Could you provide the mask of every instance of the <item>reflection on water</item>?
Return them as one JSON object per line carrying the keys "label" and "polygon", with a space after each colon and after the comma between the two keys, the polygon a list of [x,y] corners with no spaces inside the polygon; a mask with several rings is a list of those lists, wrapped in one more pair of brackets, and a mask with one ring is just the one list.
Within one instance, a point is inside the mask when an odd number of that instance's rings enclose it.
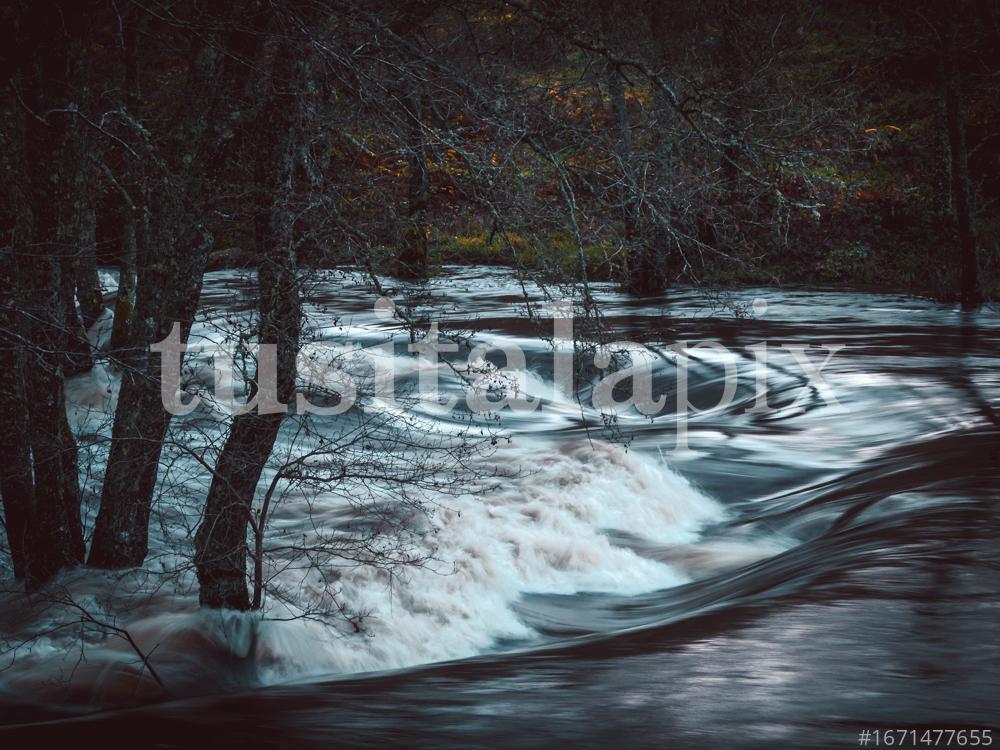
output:
{"label": "reflection on water", "polygon": [[[997,535],[1000,488],[1000,317],[990,310],[965,315],[949,306],[891,295],[761,289],[738,292],[738,302],[768,301],[763,317],[736,320],[695,293],[673,292],[669,299],[629,299],[601,289],[602,310],[617,339],[641,339],[655,350],[679,341],[717,340],[739,356],[740,387],[731,405],[690,416],[687,453],[674,455],[674,361],[660,357],[653,383],[669,397],[664,415],[652,420],[634,414],[618,420],[628,451],[599,429],[601,419],[570,397],[529,415],[507,415],[512,460],[539,462],[540,478],[486,502],[448,532],[459,547],[478,534],[483,564],[504,569],[436,604],[441,637],[456,648],[427,649],[428,659],[400,657],[383,665],[406,668],[362,676],[340,675],[236,695],[197,698],[37,727],[31,732],[99,737],[129,728],[171,744],[222,732],[244,746],[281,743],[288,747],[381,746],[401,742],[413,747],[690,746],[847,747],[861,728],[974,727],[1000,725],[1000,596]],[[432,284],[432,294],[448,302],[447,325],[478,329],[477,341],[515,342],[528,354],[529,391],[551,400],[552,353],[525,316],[518,285],[504,270],[459,269]],[[372,314],[373,295],[365,286],[332,279],[311,297],[311,320],[333,338],[348,328],[374,342],[390,324]],[[844,345],[821,372],[831,393],[812,388],[782,344]],[[724,376],[723,363],[706,356],[690,362],[692,401],[705,407],[717,402]],[[206,285],[205,310],[234,312],[247,304],[238,282],[221,274]],[[746,346],[768,341],[769,412],[755,414],[755,360]],[[470,632],[452,626],[458,601],[466,605]],[[420,623],[398,615],[398,639]],[[442,370],[442,395],[461,387]],[[498,588],[515,586],[508,598],[490,599]],[[364,670],[380,663],[356,657]],[[9,710],[6,722],[25,718]]]}

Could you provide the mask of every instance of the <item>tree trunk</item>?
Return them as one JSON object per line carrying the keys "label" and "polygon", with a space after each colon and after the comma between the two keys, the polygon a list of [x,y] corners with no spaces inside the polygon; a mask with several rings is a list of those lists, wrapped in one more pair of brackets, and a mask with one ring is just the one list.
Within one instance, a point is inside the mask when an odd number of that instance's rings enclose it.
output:
{"label": "tree trunk", "polygon": [[201,606],[245,610],[251,608],[247,585],[247,529],[256,488],[264,466],[270,455],[284,415],[245,414],[236,417],[219,460],[206,503],[205,516],[196,536],[196,560]]}
{"label": "tree trunk", "polygon": [[[91,162],[91,153],[95,145],[91,128],[75,117],[72,125],[77,132],[72,140],[73,148],[66,156],[73,173],[72,184],[74,199],[70,206],[71,215],[67,217],[66,224],[68,235],[65,240],[71,254],[72,266],[66,280],[71,289],[70,300],[79,300],[79,311],[83,329],[88,330],[96,321],[103,311],[104,307],[97,266],[96,247],[96,192],[95,167]],[[82,81],[87,80],[87,67],[80,63],[74,77]],[[88,98],[88,86],[81,85],[83,96]],[[85,350],[89,358],[89,344]]]}
{"label": "tree trunk", "polygon": [[953,216],[960,243],[960,298],[963,308],[973,308],[980,303],[978,280],[976,232],[972,204],[972,191],[968,168],[968,159],[962,114],[960,70],[957,45],[957,25],[954,12],[947,8],[943,13],[942,41],[943,95],[947,124],[953,199]]}
{"label": "tree trunk", "polygon": [[243,90],[244,77],[250,68],[244,61],[254,59],[260,40],[253,23],[263,20],[263,13],[243,14],[239,6],[227,12],[248,19],[223,42],[200,37],[193,58],[188,97],[174,132],[178,134],[169,150],[172,173],[168,184],[160,184],[150,198],[150,207],[155,210],[146,244],[142,246],[135,306],[128,327],[128,348],[121,358],[125,364],[112,435],[112,444],[88,564],[111,569],[141,566],[148,551],[148,524],[162,446],[170,421],[160,397],[160,363],[151,356],[149,345],[165,338],[175,322],[181,324],[182,340],[186,340],[195,313],[212,237],[197,218],[204,209],[206,183],[222,169],[229,152],[217,137],[226,118],[222,110],[224,97]]}
{"label": "tree trunk", "polygon": [[135,314],[129,333],[129,348],[122,358],[125,364],[112,434],[112,444],[88,564],[97,567],[116,569],[141,565],[148,551],[148,524],[163,442],[171,417],[162,404],[160,385],[161,373],[159,358],[153,358],[148,346],[166,337],[174,321],[181,322],[182,338],[186,340],[195,312],[191,299],[196,299],[212,236],[193,228],[185,238],[168,250],[164,246],[162,264],[144,264]]}
{"label": "tree trunk", "polygon": [[5,528],[16,579],[25,577],[27,554],[30,549],[28,537],[34,506],[34,484],[29,441],[30,430],[24,376],[26,369],[25,353],[26,319],[22,313],[24,301],[17,282],[19,271],[24,267],[22,255],[30,245],[31,211],[26,172],[23,162],[24,150],[23,113],[16,108],[12,99],[5,95],[0,101],[3,107],[0,131],[0,254],[0,371],[6,374],[0,384],[0,493],[2,497]]}
{"label": "tree trunk", "polygon": [[428,156],[422,122],[424,108],[421,96],[417,95],[409,98],[411,111],[410,155],[408,159],[409,180],[408,185],[408,216],[402,239],[402,246],[397,264],[397,272],[402,278],[421,279],[426,277],[428,268],[428,233],[427,212],[430,195],[430,174],[427,164]]}
{"label": "tree trunk", "polygon": [[[247,589],[246,535],[257,484],[271,452],[285,414],[246,413],[235,417],[217,466],[207,498],[204,518],[196,536],[196,561],[202,606],[245,610],[251,607]],[[293,218],[289,211],[276,207],[273,222],[275,239],[284,238],[283,244],[265,255],[258,270],[261,324],[259,340],[263,343],[277,343],[277,400],[286,404],[294,393],[295,373],[301,315],[298,284],[292,248],[291,229]],[[279,192],[277,202],[286,200]]]}
{"label": "tree trunk", "polygon": [[[67,360],[64,370],[66,377],[91,370],[93,364],[87,330],[104,310],[96,266],[95,168],[90,159],[95,148],[94,129],[83,120],[83,115],[66,113],[57,116],[65,121],[65,138],[57,169],[61,173],[57,235],[62,255],[60,274],[67,332]],[[52,102],[53,106],[68,109],[76,108],[84,113],[91,108],[92,71],[89,61],[91,33],[84,18],[85,10],[80,10],[82,25],[69,31],[70,38],[58,42],[70,48],[65,63],[65,75],[68,90]]]}
{"label": "tree trunk", "polygon": [[630,291],[639,294],[653,291],[656,278],[650,275],[651,260],[642,220],[639,214],[637,197],[638,187],[635,175],[631,131],[622,77],[620,73],[614,66],[609,64],[607,81],[616,138],[616,149],[622,177],[620,195],[620,207],[624,229],[623,234],[627,249],[628,267],[625,287]]}
{"label": "tree trunk", "polygon": [[[650,273],[659,280],[660,289],[667,287],[677,273],[675,243],[671,225],[673,208],[672,192],[675,169],[673,139],[667,127],[674,115],[664,92],[659,87],[655,87],[653,93],[657,123],[655,130],[655,186],[657,215],[653,219],[653,226],[650,233],[650,248],[653,265]],[[658,60],[663,67],[667,68],[670,32],[663,16],[664,8],[660,0],[647,0],[647,18]]]}
{"label": "tree trunk", "polygon": [[[12,354],[23,379],[23,390],[17,384],[7,397],[21,399],[31,409],[7,408],[4,416],[13,435],[20,429],[23,444],[6,450],[14,462],[5,478],[5,504],[13,501],[28,529],[21,536],[21,570],[29,590],[39,587],[63,568],[81,563],[84,550],[78,482],[76,445],[67,420],[64,397],[64,373],[76,354],[75,307],[73,302],[74,276],[66,274],[73,266],[76,208],[82,198],[76,177],[80,156],[85,150],[82,126],[69,104],[78,99],[71,85],[74,70],[87,50],[83,35],[64,37],[58,30],[87,28],[79,8],[64,8],[63,25],[51,25],[56,9],[41,2],[24,7],[16,20],[24,52],[13,68],[7,90],[34,113],[46,113],[23,128],[23,148],[17,143],[13,151],[24,154],[24,161],[7,162],[15,173],[15,186],[22,186],[30,209],[30,238],[27,234],[27,220],[10,242],[16,255],[16,310],[23,315],[23,324],[14,328],[20,336]],[[18,105],[6,101],[3,108],[9,112]],[[27,452],[30,451],[31,481],[27,469]],[[33,483],[34,502],[29,498]]]}
{"label": "tree trunk", "polygon": [[[22,579],[26,576],[27,556],[31,548],[29,535],[34,505],[34,487],[31,458],[28,442],[29,422],[19,353],[5,335],[0,347],[0,364],[10,376],[0,389],[0,482],[7,539],[10,547],[15,578]],[[0,318],[0,323],[6,331],[11,319],[5,315]],[[4,292],[3,303],[9,299]]]}
{"label": "tree trunk", "polygon": [[[616,66],[609,62],[607,66],[607,84],[613,124],[614,146],[621,173],[621,188],[618,192],[627,254],[625,288],[632,293],[643,294],[657,291],[661,288],[660,277],[655,266],[646,218],[640,208],[638,180],[636,174],[636,162],[632,138],[630,119],[625,94],[623,76]],[[605,5],[602,9],[602,23],[605,34],[609,35],[614,27],[613,6]]]}
{"label": "tree trunk", "polygon": [[[247,528],[259,479],[285,416],[284,412],[271,414],[249,413],[236,416],[220,457],[206,501],[205,515],[194,540],[201,606],[247,610],[251,605],[247,587]],[[301,122],[311,105],[303,100],[309,95],[308,88],[291,102],[274,92],[264,115],[264,122],[272,123],[278,144],[269,148],[263,143],[259,152],[267,167],[257,172],[268,177],[268,182],[258,187],[272,195],[269,228],[265,237],[258,237],[260,261],[258,277],[260,323],[259,342],[277,345],[276,398],[281,403],[287,403],[294,393],[301,320],[300,292],[295,265],[295,239],[292,231],[296,213],[290,204],[297,159]],[[291,51],[284,43],[274,58],[274,80],[287,82],[295,75]],[[261,384],[261,370],[258,365],[257,384]],[[303,63],[300,73],[307,72]]]}
{"label": "tree trunk", "polygon": [[[137,261],[139,249],[147,247],[149,236],[149,192],[144,159],[135,158],[127,160],[126,169],[126,187],[121,189],[122,245],[119,257],[119,273],[110,346],[112,352],[120,352],[128,345],[130,324],[136,301],[137,273]],[[127,111],[134,115],[139,112],[141,100],[139,37],[140,28],[145,19],[144,15],[136,19],[129,18],[122,34],[124,64],[123,103]]]}
{"label": "tree trunk", "polygon": [[127,346],[131,319],[136,302],[137,270],[136,262],[138,255],[139,237],[147,234],[141,230],[141,225],[145,224],[145,218],[133,204],[126,203],[124,209],[122,248],[120,256],[118,286],[116,293],[111,339],[109,345],[112,352],[119,353]]}
{"label": "tree trunk", "polygon": [[96,211],[92,203],[82,211],[78,233],[80,245],[76,265],[76,296],[79,302],[83,326],[89,330],[104,311],[103,295],[98,272],[96,250]]}
{"label": "tree trunk", "polygon": [[[408,102],[409,112],[404,114],[409,120],[408,192],[407,221],[401,236],[401,247],[396,262],[396,272],[400,277],[410,279],[425,279],[428,273],[429,255],[428,241],[429,227],[427,214],[430,200],[430,172],[427,165],[429,155],[423,123],[426,109],[425,93],[419,82],[409,81],[409,89],[400,93],[401,100]],[[392,33],[410,39],[420,27],[421,23],[432,15],[442,4],[439,0],[423,0],[413,3],[398,3],[392,11],[396,16],[388,23]]]}
{"label": "tree trunk", "polygon": [[89,371],[93,366],[93,359],[85,325],[77,308],[76,298],[78,267],[75,259],[72,255],[74,249],[67,238],[60,241],[65,253],[59,259],[59,282],[61,286],[60,296],[64,309],[63,317],[64,335],[64,353],[63,376],[70,377]]}
{"label": "tree trunk", "polygon": [[723,79],[728,90],[723,102],[721,118],[725,128],[721,165],[723,180],[723,194],[725,202],[731,207],[736,207],[739,202],[739,180],[740,172],[738,161],[740,157],[739,134],[741,127],[741,114],[737,97],[740,90],[744,85],[740,49],[739,32],[741,19],[748,9],[741,0],[723,0],[719,15],[722,30],[720,42],[720,63],[723,73]]}
{"label": "tree trunk", "polygon": [[67,421],[64,396],[64,370],[73,366],[79,353],[70,345],[79,333],[68,313],[74,307],[68,293],[74,284],[64,278],[71,262],[61,235],[56,207],[60,201],[59,180],[54,173],[61,151],[57,144],[67,136],[65,124],[53,118],[48,129],[39,128],[29,140],[32,169],[33,201],[33,251],[40,255],[24,272],[25,292],[23,307],[30,321],[27,327],[30,344],[24,372],[31,421],[29,433],[34,472],[35,502],[25,576],[29,588],[41,585],[61,569],[82,563],[84,548],[79,503],[76,444]]}

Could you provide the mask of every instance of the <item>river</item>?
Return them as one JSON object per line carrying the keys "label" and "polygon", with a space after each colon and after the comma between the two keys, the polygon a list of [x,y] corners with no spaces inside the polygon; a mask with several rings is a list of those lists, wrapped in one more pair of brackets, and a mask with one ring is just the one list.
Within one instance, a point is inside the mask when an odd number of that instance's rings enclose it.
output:
{"label": "river", "polygon": [[[365,568],[339,573],[339,595],[372,614],[362,635],[299,621],[253,625],[252,646],[236,647],[233,622],[222,622],[218,637],[233,647],[223,657],[188,637],[199,618],[189,576],[122,621],[148,642],[172,692],[167,700],[115,709],[96,686],[131,655],[94,644],[86,687],[39,704],[54,642],[1,680],[0,739],[7,747],[51,739],[104,742],[111,736],[136,737],[135,744],[309,747],[848,747],[867,728],[1000,728],[1000,525],[1000,315],[990,309],[965,314],[950,305],[898,295],[826,290],[741,289],[723,297],[679,289],[656,299],[627,297],[602,284],[593,289],[606,328],[615,339],[641,342],[651,354],[654,392],[668,395],[661,415],[621,414],[609,425],[591,405],[594,381],[578,383],[575,393],[553,391],[554,361],[543,320],[528,320],[522,286],[509,270],[454,267],[428,285],[441,328],[472,331],[472,342],[516,346],[526,354],[526,393],[542,405],[531,413],[502,412],[490,465],[514,470],[485,494],[449,493],[419,544],[432,544],[437,564],[389,582]],[[408,340],[399,323],[373,308],[378,295],[360,277],[332,274],[309,291],[309,319],[314,339],[373,345],[394,334],[400,353]],[[115,383],[103,389],[100,372],[67,386],[88,464],[85,478],[100,474],[100,428],[89,423],[110,408]],[[252,299],[246,278],[220,271],[207,277],[195,339],[244,314]],[[731,355],[703,347],[685,356],[692,402],[708,410],[687,415],[685,450],[677,450],[677,342],[721,343]],[[444,434],[467,414],[403,401],[409,416]],[[449,367],[438,367],[440,397],[463,394],[463,384]],[[93,593],[109,585],[84,570],[66,585]],[[185,523],[165,498],[164,540]],[[806,346],[820,377],[811,377],[790,347]],[[205,485],[188,464],[183,484],[195,498]],[[714,410],[727,378],[739,378],[730,402]],[[305,520],[290,509],[274,522],[294,529]],[[759,377],[767,384],[768,410],[757,409]],[[11,629],[41,627],[22,610]],[[165,541],[154,558],[167,567],[174,555]],[[768,343],[766,365],[748,347]]]}

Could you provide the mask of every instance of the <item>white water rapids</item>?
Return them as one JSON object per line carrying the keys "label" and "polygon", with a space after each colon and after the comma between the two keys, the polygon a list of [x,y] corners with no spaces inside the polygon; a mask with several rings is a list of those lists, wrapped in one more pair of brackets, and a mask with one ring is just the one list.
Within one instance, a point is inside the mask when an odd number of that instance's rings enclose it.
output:
{"label": "white water rapids", "polygon": [[[540,637],[517,605],[527,595],[605,594],[626,597],[671,588],[697,577],[779,552],[786,545],[776,538],[703,540],[702,530],[725,520],[725,509],[677,473],[656,452],[629,450],[606,434],[572,429],[581,407],[569,396],[535,414],[504,419],[499,447],[477,470],[502,474],[490,491],[426,496],[431,512],[410,542],[425,564],[388,574],[382,567],[331,562],[316,570],[273,553],[266,571],[270,584],[286,594],[266,601],[263,613],[224,613],[198,610],[190,540],[211,474],[182,450],[165,448],[146,567],[123,575],[80,569],[61,576],[57,601],[3,594],[3,632],[21,645],[7,655],[9,666],[0,673],[0,691],[111,704],[154,688],[134,649],[106,625],[124,628],[150,660],[171,690],[205,690],[401,668],[533,645]],[[100,363],[92,372],[67,382],[68,410],[80,440],[81,482],[86,496],[86,530],[92,529],[116,397],[117,377]],[[342,294],[343,279],[330,278],[326,292],[334,302],[309,304],[309,328],[324,340],[372,345],[391,337],[406,341],[402,327],[371,312],[376,296],[359,284]],[[347,484],[307,497],[294,492],[280,502],[268,525],[281,538],[312,538],[318,529],[334,528],[352,513],[351,493],[368,492],[367,503],[393,503],[391,492]],[[210,274],[191,342],[223,340],[243,320],[252,301],[246,280],[233,271]],[[206,400],[191,416],[175,418],[171,436],[179,445],[216,447],[225,434],[226,415]],[[455,421],[419,402],[398,401],[426,434],[452,431]],[[396,372],[408,374],[437,365],[443,393],[461,393],[462,385],[447,367],[399,353]],[[527,346],[537,362],[549,355],[544,341],[519,333],[485,330],[476,340]],[[331,589],[336,603],[362,615],[339,623],[308,616],[318,601],[329,607]],[[528,395],[551,397],[550,371],[528,364]],[[187,364],[187,382],[212,380],[211,364],[205,355],[191,354]],[[96,345],[107,340],[107,316],[91,334]],[[516,290],[508,289],[507,316],[517,318]],[[295,452],[285,432],[274,454]],[[388,408],[385,403],[370,399],[367,409]],[[471,319],[484,311],[473,309],[460,312]],[[93,620],[81,629],[80,618]]]}

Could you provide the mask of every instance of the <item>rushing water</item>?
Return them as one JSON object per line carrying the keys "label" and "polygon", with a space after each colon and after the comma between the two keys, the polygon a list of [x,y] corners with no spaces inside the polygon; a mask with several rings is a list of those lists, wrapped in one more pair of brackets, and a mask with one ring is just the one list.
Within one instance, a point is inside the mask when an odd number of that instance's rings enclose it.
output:
{"label": "rushing water", "polygon": [[[442,505],[428,539],[443,566],[417,570],[390,586],[375,571],[351,570],[340,579],[343,596],[375,614],[365,635],[326,631],[316,623],[264,623],[241,648],[238,622],[210,622],[195,610],[191,586],[157,594],[130,621],[138,637],[163,646],[154,657],[176,694],[168,702],[65,719],[71,708],[27,706],[53,676],[50,642],[5,682],[4,722],[50,721],[6,730],[17,739],[60,734],[83,739],[133,731],[140,742],[201,744],[217,732],[242,746],[579,747],[847,747],[862,728],[1000,726],[1000,574],[997,538],[1000,480],[1000,317],[990,309],[966,315],[950,306],[900,296],[829,291],[742,290],[730,300],[740,310],[757,298],[756,316],[746,317],[693,292],[640,300],[598,288],[602,316],[617,339],[642,341],[655,355],[654,390],[669,395],[660,417],[624,414],[608,429],[590,405],[590,383],[573,396],[552,391],[552,349],[526,315],[521,286],[506,270],[456,269],[430,286],[444,326],[476,330],[474,341],[516,345],[527,353],[527,395],[546,400],[538,412],[503,415],[503,440],[489,461],[520,470],[485,496],[453,494]],[[686,451],[677,451],[675,342],[720,341],[733,355],[740,382],[731,404],[689,416]],[[374,294],[361,280],[337,277],[311,290],[309,317],[318,336],[374,345],[398,324],[373,312]],[[246,282],[224,272],[208,277],[197,338],[250,305]],[[687,360],[692,401],[704,407],[717,402],[726,378],[726,359],[706,349]],[[80,429],[113,406],[113,393],[93,375],[68,387]],[[86,694],[92,702],[131,655],[97,645]],[[843,345],[813,382],[784,345]],[[757,362],[747,346],[766,341],[769,412],[755,413]],[[424,403],[408,411],[440,432],[454,426],[455,414],[438,414]],[[462,394],[461,382],[442,366],[440,395]],[[198,627],[215,631],[200,637],[230,649],[220,658],[190,636]],[[103,587],[84,571],[70,586]],[[21,612],[15,626],[29,630],[32,615]],[[278,523],[300,523],[291,509]]]}

